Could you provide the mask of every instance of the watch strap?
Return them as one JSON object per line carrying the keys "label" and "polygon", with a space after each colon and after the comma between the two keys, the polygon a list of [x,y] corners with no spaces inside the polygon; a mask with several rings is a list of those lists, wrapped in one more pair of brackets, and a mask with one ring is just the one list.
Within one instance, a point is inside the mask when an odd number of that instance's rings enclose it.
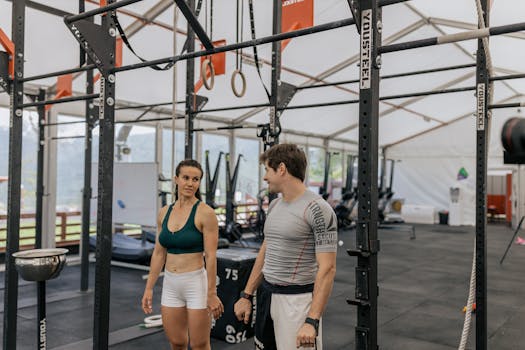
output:
{"label": "watch strap", "polygon": [[253,298],[254,296],[245,292],[246,291],[241,291],[240,297],[248,300],[251,302],[253,301]]}
{"label": "watch strap", "polygon": [[308,317],[305,319],[305,323],[309,324],[313,326],[316,332],[316,336],[318,335],[319,327],[319,319],[315,319],[310,317]]}

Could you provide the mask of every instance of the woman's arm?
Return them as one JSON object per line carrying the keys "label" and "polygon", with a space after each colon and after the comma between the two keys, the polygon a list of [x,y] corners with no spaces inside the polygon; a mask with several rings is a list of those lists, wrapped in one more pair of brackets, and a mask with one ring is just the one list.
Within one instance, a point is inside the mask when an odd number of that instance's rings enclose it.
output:
{"label": "woman's arm", "polygon": [[167,206],[161,209],[158,216],[157,221],[157,235],[154,250],[151,258],[150,265],[150,270],[148,276],[144,293],[142,300],[142,307],[145,313],[152,313],[152,302],[153,288],[165,263],[167,254],[167,249],[160,245],[159,240],[159,234],[162,229],[162,222],[167,210]]}
{"label": "woman's arm", "polygon": [[219,318],[222,314],[224,310],[223,306],[217,295],[216,285],[217,265],[216,255],[218,244],[218,221],[214,210],[206,204],[200,206],[202,222],[202,231],[204,243],[204,249],[208,286],[208,309],[213,315],[215,319]]}

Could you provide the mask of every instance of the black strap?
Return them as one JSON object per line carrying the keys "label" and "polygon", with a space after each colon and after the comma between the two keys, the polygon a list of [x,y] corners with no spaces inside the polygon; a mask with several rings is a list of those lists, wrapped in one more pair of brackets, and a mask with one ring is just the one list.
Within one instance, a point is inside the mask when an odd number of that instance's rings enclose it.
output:
{"label": "black strap", "polygon": [[[136,53],[129,42],[127,37],[118,19],[116,12],[112,12],[111,16],[120,35],[123,41],[131,52],[139,59],[143,62],[150,62],[144,59]],[[158,71],[163,71],[171,69],[176,62],[169,62],[163,67],[155,65],[149,67]],[[202,7],[203,0],[198,0],[197,7],[196,6],[195,16],[198,17]],[[183,46],[181,53],[182,55],[188,48],[189,42],[188,37]],[[176,28],[173,29],[176,30]]]}
{"label": "black strap", "polygon": [[[111,16],[120,35],[123,41],[131,52],[139,59],[143,62],[148,62],[150,61],[144,59],[136,53],[132,47],[131,46],[126,36],[122,27],[119,22],[117,17],[116,12],[112,12]],[[151,68],[158,71],[162,71],[169,70],[176,63],[174,62],[175,61],[167,63],[164,67],[162,67],[155,65],[149,67]]]}
{"label": "black strap", "polygon": [[[262,84],[269,100],[271,99],[271,96],[263,81],[258,58],[257,46],[255,44],[253,47],[254,52],[254,56],[256,68]],[[252,40],[256,40],[255,29],[254,11],[253,8],[253,0],[248,0],[249,7],[250,17],[251,32]]]}

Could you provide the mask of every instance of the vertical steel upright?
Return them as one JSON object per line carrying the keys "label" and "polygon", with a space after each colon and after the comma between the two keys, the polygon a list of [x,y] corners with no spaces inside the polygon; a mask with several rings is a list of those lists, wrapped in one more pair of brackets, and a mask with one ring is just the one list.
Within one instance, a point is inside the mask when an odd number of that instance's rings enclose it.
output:
{"label": "vertical steel upright", "polygon": [[[99,147],[98,187],[97,212],[97,238],[95,280],[95,296],[93,346],[93,350],[108,350],[109,334],[110,302],[110,290],[112,239],[113,169],[114,157],[114,130],[115,76],[112,70],[115,64],[115,38],[116,32],[115,25],[108,13],[102,16],[101,29],[110,32],[108,47],[108,64],[101,72],[100,84],[99,119],[100,134]],[[114,0],[108,0],[108,4],[115,2]]]}
{"label": "vertical steel upright", "polygon": [[[35,231],[35,248],[39,249],[42,248],[42,226],[44,183],[43,179],[44,165],[45,130],[46,113],[45,104],[37,108],[38,112],[39,128],[38,126],[39,136],[37,163],[36,206]],[[39,330],[37,333],[37,343],[39,349],[46,347],[46,339],[45,335],[46,329],[46,302],[45,298],[46,292],[46,281],[37,281],[37,329]],[[46,97],[45,89],[39,89],[38,101],[44,101]]]}
{"label": "vertical steel upright", "polygon": [[[486,263],[487,254],[486,249],[487,245],[486,236],[486,204],[487,144],[490,127],[488,116],[489,73],[487,63],[487,59],[483,43],[483,39],[478,39],[476,79],[476,183],[476,298],[476,350],[487,350],[487,261]],[[489,0],[481,0],[485,26],[489,27]]]}
{"label": "vertical steel upright", "polygon": [[[85,128],[84,170],[84,182],[82,202],[82,221],[80,253],[81,259],[80,291],[87,291],[89,284],[89,244],[90,222],[90,218],[92,190],[91,183],[92,159],[92,131],[94,126],[93,111],[94,108],[93,101],[89,100],[85,102],[85,119],[86,123]],[[92,69],[86,72],[86,94],[92,94],[94,90],[94,73]],[[88,59],[88,64],[91,64],[91,59]]]}
{"label": "vertical steel upright", "polygon": [[21,0],[12,2],[12,39],[15,47],[14,64],[14,74],[10,94],[10,121],[9,144],[8,187],[8,211],[6,244],[4,306],[3,331],[3,349],[16,350],[18,293],[18,275],[12,254],[19,250],[19,235],[20,223],[21,195],[22,141],[23,111],[20,107],[23,103],[23,84],[22,80],[24,73],[24,45],[25,23],[25,0]]}
{"label": "vertical steel upright", "polygon": [[[36,194],[36,204],[35,209],[36,213],[35,218],[35,248],[42,248],[42,227],[43,219],[42,217],[43,213],[44,179],[44,158],[45,136],[46,108],[45,104],[37,107],[38,115],[38,142],[37,165]],[[45,89],[39,89],[38,101],[44,101],[46,97]]]}
{"label": "vertical steel upright", "polygon": [[[278,110],[279,92],[279,86],[281,83],[280,77],[281,73],[281,41],[274,41],[272,44],[272,61],[270,103],[270,134],[272,137],[271,142],[271,146],[279,143],[279,138],[278,131],[280,131],[280,116],[282,112]],[[281,33],[282,22],[282,0],[273,0],[273,15],[272,34],[275,35]]]}
{"label": "vertical steel upright", "polygon": [[356,349],[361,350],[369,349],[374,350],[378,348],[377,342],[378,264],[379,241],[378,236],[378,175],[379,83],[380,56],[376,53],[381,44],[381,11],[378,5],[378,0],[359,0],[360,30],[360,83],[359,124],[358,185],[358,219],[356,229],[356,243],[358,263],[355,271],[356,281],[355,297],[358,301],[357,306],[357,325],[355,331],[355,339]]}
{"label": "vertical steel upright", "polygon": [[[195,58],[186,60],[187,69],[186,70],[186,90],[185,113],[185,158],[189,159],[193,158],[193,125],[195,102],[195,93],[194,89],[195,79]],[[195,51],[195,33],[189,21],[187,27],[187,52],[190,53]],[[195,0],[188,0],[188,5],[193,13],[195,10]]]}

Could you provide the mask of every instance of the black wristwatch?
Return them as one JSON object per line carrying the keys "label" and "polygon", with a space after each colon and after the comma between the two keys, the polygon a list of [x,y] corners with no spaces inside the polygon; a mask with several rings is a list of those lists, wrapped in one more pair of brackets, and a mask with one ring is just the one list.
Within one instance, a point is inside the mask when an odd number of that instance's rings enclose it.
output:
{"label": "black wristwatch", "polygon": [[305,323],[309,324],[313,326],[316,332],[316,336],[318,335],[319,325],[319,319],[315,319],[310,317],[308,317],[305,319]]}
{"label": "black wristwatch", "polygon": [[254,296],[245,292],[246,291],[241,291],[240,297],[243,298],[244,298],[250,301],[251,302],[253,302],[253,298]]}

